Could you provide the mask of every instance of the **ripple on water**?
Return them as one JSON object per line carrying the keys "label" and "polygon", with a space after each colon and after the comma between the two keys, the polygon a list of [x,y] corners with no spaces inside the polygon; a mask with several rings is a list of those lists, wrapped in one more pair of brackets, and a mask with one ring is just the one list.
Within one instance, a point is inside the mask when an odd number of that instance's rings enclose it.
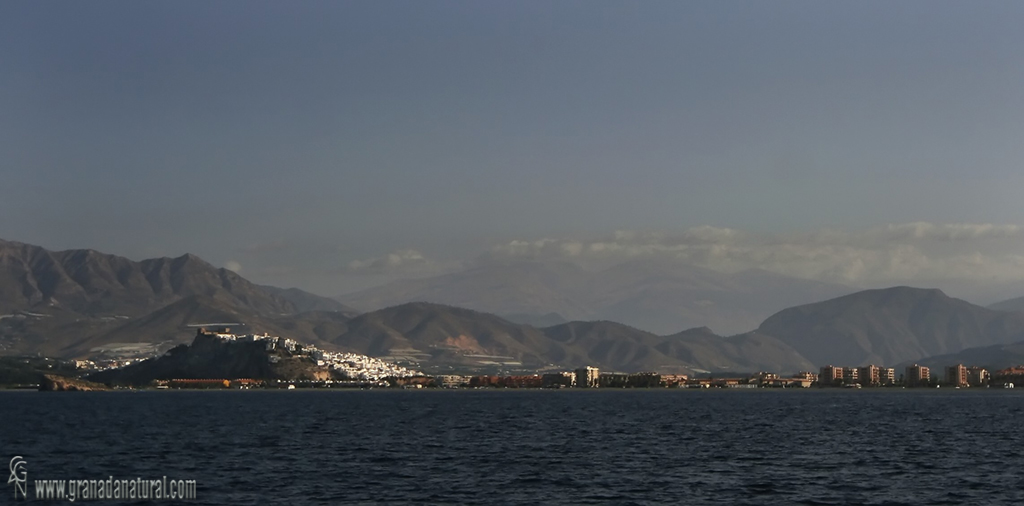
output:
{"label": "ripple on water", "polygon": [[1022,410],[1021,394],[1010,392],[836,391],[785,392],[645,391],[267,392],[161,392],[90,394],[41,394],[0,392],[1,448],[25,457],[35,478],[167,477],[198,480],[200,504],[326,503],[486,504],[1016,504],[1024,501],[1024,479],[1017,473],[1023,463],[1017,419]]}

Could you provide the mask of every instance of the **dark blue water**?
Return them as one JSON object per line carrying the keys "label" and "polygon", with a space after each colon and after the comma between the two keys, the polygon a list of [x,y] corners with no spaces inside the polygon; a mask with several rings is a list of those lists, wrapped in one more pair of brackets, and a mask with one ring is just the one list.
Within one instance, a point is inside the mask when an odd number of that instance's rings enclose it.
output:
{"label": "dark blue water", "polygon": [[[656,391],[314,391],[75,393],[0,392],[0,464],[20,454],[29,464],[29,478],[163,477],[198,480],[198,504],[812,504],[1018,504],[1024,501],[1024,454],[1021,449],[1024,391]],[[13,498],[10,485],[0,493],[0,504]]]}

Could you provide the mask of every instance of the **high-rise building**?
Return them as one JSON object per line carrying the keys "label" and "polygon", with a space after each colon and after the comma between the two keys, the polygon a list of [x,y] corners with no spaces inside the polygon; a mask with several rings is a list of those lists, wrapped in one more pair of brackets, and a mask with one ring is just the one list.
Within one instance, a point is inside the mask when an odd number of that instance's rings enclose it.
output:
{"label": "high-rise building", "polygon": [[843,371],[843,384],[853,384],[858,383],[859,379],[859,373],[858,368],[854,367],[846,367],[842,369]]}
{"label": "high-rise building", "polygon": [[869,365],[858,368],[858,382],[864,386],[875,386],[880,384],[880,367],[873,365]]}
{"label": "high-rise building", "polygon": [[968,386],[968,369],[962,364],[957,364],[957,365],[946,367],[945,372],[945,383],[957,387],[963,387]]}
{"label": "high-rise building", "polygon": [[595,388],[599,386],[599,369],[595,367],[587,366],[575,370],[575,386],[579,388]]}
{"label": "high-rise building", "polygon": [[930,370],[928,367],[915,364],[906,368],[906,372],[904,380],[905,385],[909,387],[927,386],[930,382]]}
{"label": "high-rise building", "polygon": [[896,379],[895,370],[894,368],[879,367],[879,385],[886,386],[895,384]]}
{"label": "high-rise building", "polygon": [[843,368],[830,365],[821,367],[818,377],[819,384],[823,386],[832,386],[841,383],[843,379]]}
{"label": "high-rise building", "polygon": [[975,366],[967,368],[967,381],[969,386],[974,387],[984,386],[989,383],[990,375],[988,371],[984,368]]}

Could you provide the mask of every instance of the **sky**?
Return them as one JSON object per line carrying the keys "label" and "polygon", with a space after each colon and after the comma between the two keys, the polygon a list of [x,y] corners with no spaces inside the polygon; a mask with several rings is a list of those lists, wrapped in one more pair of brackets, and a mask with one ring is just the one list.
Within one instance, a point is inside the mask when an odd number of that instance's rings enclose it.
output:
{"label": "sky", "polygon": [[958,288],[1024,281],[1024,170],[1024,39],[1022,2],[872,1],[675,2],[589,1],[445,2],[441,1],[2,2],[0,11],[0,237],[56,249],[89,248],[137,259],[193,253],[255,281],[334,295],[394,279],[448,271],[485,256],[520,255],[609,261],[661,254],[727,271],[753,267],[858,286],[936,283]]}

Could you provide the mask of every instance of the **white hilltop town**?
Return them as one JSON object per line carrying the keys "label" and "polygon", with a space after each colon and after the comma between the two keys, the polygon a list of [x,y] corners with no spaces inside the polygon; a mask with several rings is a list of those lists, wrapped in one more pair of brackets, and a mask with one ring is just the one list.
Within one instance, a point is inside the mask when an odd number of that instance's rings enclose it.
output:
{"label": "white hilltop town", "polygon": [[[263,334],[253,334],[237,335],[223,331],[211,332],[201,329],[201,333],[227,341],[241,341],[264,342],[266,350],[284,349],[294,354],[300,354],[309,356],[321,367],[327,367],[342,374],[351,380],[370,381],[378,381],[388,378],[401,378],[417,376],[422,376],[421,372],[410,369],[376,358],[354,353],[336,352],[322,350],[311,344],[302,344],[293,339]],[[276,362],[281,357],[275,356],[270,356],[271,361]]]}

